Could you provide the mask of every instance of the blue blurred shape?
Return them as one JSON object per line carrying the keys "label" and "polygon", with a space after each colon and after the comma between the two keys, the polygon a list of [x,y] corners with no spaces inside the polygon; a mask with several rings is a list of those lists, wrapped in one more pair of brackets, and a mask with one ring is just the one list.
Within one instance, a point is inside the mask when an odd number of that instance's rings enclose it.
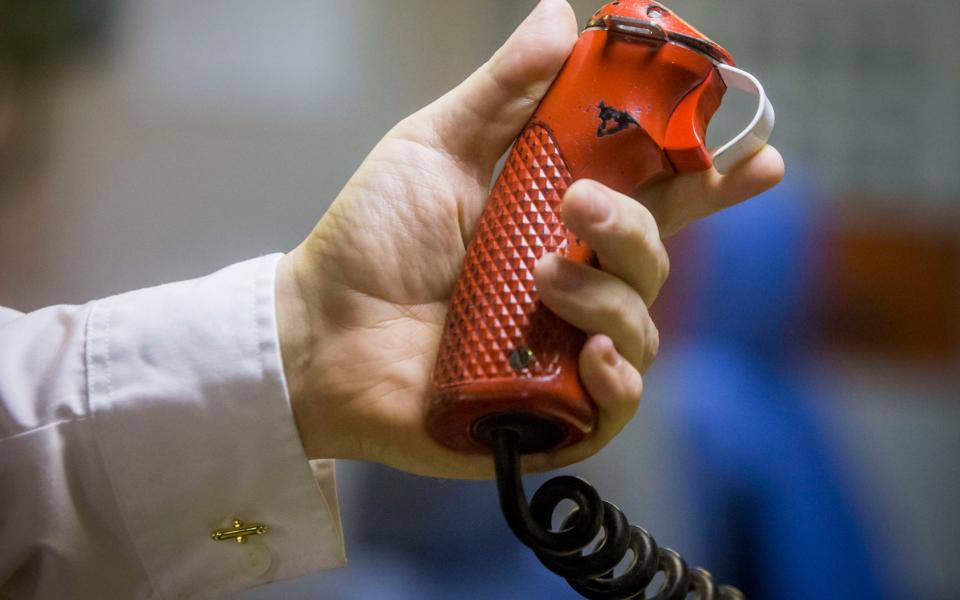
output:
{"label": "blue blurred shape", "polygon": [[824,257],[818,256],[816,204],[812,193],[794,177],[760,197],[719,214],[695,226],[693,264],[683,265],[697,274],[683,294],[683,320],[686,331],[679,343],[669,341],[655,368],[658,381],[672,394],[665,400],[685,451],[681,462],[692,491],[688,510],[704,547],[702,561],[722,580],[739,585],[749,597],[774,600],[884,598],[889,587],[880,579],[876,554],[866,543],[861,523],[850,499],[855,496],[827,434],[831,427],[816,410],[817,401],[829,401],[803,367],[810,357],[808,299],[815,293],[816,267]]}

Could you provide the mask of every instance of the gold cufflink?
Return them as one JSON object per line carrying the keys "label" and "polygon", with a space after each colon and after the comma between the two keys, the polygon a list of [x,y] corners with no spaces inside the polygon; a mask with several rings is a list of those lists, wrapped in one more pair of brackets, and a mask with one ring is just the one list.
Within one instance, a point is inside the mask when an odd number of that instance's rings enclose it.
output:
{"label": "gold cufflink", "polygon": [[266,533],[267,527],[263,524],[245,524],[240,520],[235,518],[233,521],[233,529],[218,529],[211,532],[211,538],[215,541],[219,541],[235,539],[239,543],[244,544],[247,540],[248,536],[255,535],[262,535]]}

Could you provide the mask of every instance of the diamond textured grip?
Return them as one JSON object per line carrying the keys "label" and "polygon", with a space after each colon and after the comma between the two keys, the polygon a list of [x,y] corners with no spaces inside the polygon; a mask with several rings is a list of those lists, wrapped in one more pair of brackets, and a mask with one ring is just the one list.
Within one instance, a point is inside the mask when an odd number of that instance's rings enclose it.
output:
{"label": "diamond textured grip", "polygon": [[[590,431],[593,419],[592,405],[578,381],[577,358],[585,338],[582,332],[553,315],[539,300],[532,273],[536,262],[546,253],[557,253],[572,260],[589,261],[592,252],[568,232],[560,218],[561,199],[573,178],[548,127],[534,122],[519,136],[496,183],[470,243],[451,302],[434,374],[435,397],[429,425],[434,436],[448,445],[465,451],[485,451],[485,446],[477,443],[470,428],[478,417],[519,412],[536,415],[556,425],[572,443]],[[569,422],[580,426],[571,432]]]}
{"label": "diamond textured grip", "polygon": [[592,432],[599,413],[578,378],[578,357],[586,335],[555,316],[538,299],[532,273],[537,260],[547,253],[557,253],[578,264],[595,260],[589,248],[567,232],[560,219],[561,196],[575,179],[592,179],[626,195],[678,172],[711,168],[711,157],[704,144],[706,128],[726,89],[711,56],[694,47],[649,34],[653,31],[672,32],[686,40],[697,32],[661,10],[657,26],[638,27],[631,15],[645,16],[652,4],[644,0],[627,0],[608,6],[611,19],[602,19],[583,32],[564,65],[512,149],[471,240],[459,280],[455,286],[434,372],[433,393],[426,417],[427,433],[442,445],[464,452],[489,453],[495,430],[511,429],[517,433],[521,453],[545,451],[577,443]]}

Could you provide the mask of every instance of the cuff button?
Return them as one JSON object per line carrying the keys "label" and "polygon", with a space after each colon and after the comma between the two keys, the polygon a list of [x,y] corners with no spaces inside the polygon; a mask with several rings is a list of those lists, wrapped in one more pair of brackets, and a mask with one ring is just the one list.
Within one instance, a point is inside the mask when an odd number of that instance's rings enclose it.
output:
{"label": "cuff button", "polygon": [[256,535],[262,535],[266,533],[267,529],[266,525],[257,523],[244,524],[240,519],[234,518],[231,529],[217,529],[211,532],[211,537],[214,541],[235,540],[240,544],[244,544],[249,536]]}

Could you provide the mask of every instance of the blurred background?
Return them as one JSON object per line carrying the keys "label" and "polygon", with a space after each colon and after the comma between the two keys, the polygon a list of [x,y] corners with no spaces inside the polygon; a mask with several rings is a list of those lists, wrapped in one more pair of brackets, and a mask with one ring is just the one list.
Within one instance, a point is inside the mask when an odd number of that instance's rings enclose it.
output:
{"label": "blurred background", "polygon": [[[674,274],[655,310],[664,339],[661,357],[648,374],[644,402],[633,424],[601,455],[565,471],[583,476],[659,540],[758,598],[960,598],[960,143],[960,6],[954,0],[806,0],[675,0],[668,4],[724,46],[764,82],[779,114],[774,140],[788,161],[785,184],[760,198],[692,227],[670,242]],[[396,121],[451,88],[484,61],[534,5],[527,0],[287,0],[281,4],[243,0],[7,0],[0,4],[0,304],[26,311],[53,303],[79,303],[132,288],[198,276],[254,255],[289,249],[303,238],[377,139]],[[429,480],[345,461],[339,468],[350,568],[253,589],[241,598],[574,598],[564,583],[543,570],[510,535],[498,512],[493,484]],[[746,106],[734,101],[719,114],[710,136],[718,140],[741,124]],[[581,23],[599,6],[598,0],[573,0]]]}

